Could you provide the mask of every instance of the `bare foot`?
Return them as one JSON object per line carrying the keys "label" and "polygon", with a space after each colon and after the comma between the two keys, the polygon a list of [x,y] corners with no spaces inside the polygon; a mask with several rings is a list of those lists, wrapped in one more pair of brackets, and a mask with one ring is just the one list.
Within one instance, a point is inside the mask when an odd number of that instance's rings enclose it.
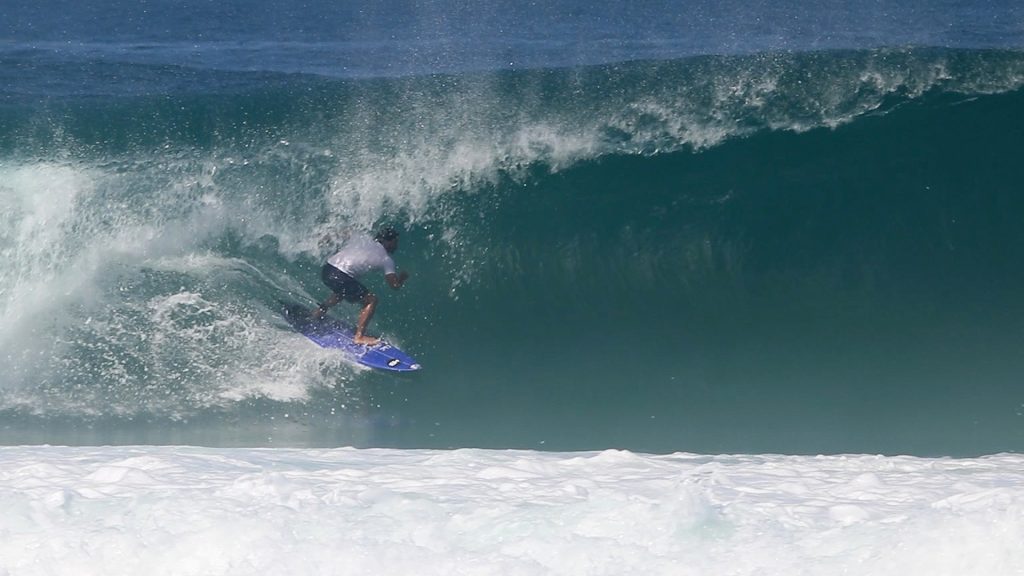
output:
{"label": "bare foot", "polygon": [[380,339],[362,335],[352,337],[354,343],[368,346],[372,346],[376,345],[380,343]]}

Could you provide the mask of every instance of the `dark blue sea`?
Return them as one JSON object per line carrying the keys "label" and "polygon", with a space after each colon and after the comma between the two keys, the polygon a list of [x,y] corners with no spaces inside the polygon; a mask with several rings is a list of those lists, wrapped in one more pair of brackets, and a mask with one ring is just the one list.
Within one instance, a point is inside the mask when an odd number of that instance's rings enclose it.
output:
{"label": "dark blue sea", "polygon": [[[96,2],[9,0],[0,5],[0,444],[173,444],[292,447],[499,448],[724,453],[865,453],[966,456],[1024,449],[1024,4],[1012,1],[446,1],[115,0]],[[312,304],[328,295],[318,272],[330,250],[318,241],[327,233],[371,229],[387,222],[403,231],[396,262],[412,276],[401,292],[368,278],[382,300],[369,332],[386,336],[421,361],[423,371],[404,377],[363,369],[295,334],[278,312],[280,298]],[[342,305],[332,313],[354,320],[356,307]]]}

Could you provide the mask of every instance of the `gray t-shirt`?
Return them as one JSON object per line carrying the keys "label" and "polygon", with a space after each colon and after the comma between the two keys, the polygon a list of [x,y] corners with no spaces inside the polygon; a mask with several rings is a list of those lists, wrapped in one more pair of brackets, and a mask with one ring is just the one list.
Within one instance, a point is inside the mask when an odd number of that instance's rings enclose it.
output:
{"label": "gray t-shirt", "polygon": [[355,235],[345,244],[341,250],[328,259],[328,263],[352,277],[358,278],[374,270],[382,270],[385,275],[396,273],[396,265],[381,243],[366,235]]}

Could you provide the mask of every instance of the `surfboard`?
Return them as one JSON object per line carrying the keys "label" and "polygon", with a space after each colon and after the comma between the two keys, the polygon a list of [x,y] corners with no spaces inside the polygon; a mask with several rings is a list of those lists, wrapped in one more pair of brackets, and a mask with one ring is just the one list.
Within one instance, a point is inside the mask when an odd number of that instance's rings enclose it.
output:
{"label": "surfboard", "polygon": [[310,308],[299,304],[281,301],[281,312],[287,322],[297,331],[324,348],[337,349],[355,361],[369,367],[382,370],[401,372],[417,371],[422,367],[411,357],[398,348],[383,340],[372,346],[353,343],[354,328],[327,314],[316,322],[310,318]]}

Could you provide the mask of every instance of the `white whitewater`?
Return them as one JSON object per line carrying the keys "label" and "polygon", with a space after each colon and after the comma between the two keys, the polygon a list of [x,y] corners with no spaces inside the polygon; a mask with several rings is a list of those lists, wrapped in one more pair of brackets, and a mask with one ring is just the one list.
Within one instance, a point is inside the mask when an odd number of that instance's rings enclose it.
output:
{"label": "white whitewater", "polygon": [[141,447],[0,447],[0,575],[340,575],[575,574],[784,575],[1024,575],[1024,455],[1007,454],[968,459],[869,456],[647,455],[616,451],[577,453],[472,450],[438,451],[369,449],[296,450]]}

